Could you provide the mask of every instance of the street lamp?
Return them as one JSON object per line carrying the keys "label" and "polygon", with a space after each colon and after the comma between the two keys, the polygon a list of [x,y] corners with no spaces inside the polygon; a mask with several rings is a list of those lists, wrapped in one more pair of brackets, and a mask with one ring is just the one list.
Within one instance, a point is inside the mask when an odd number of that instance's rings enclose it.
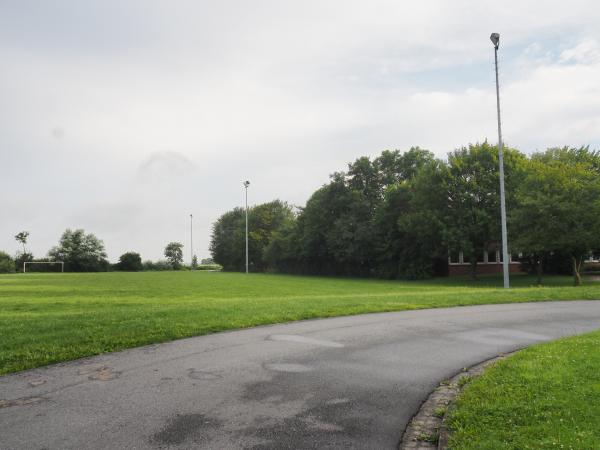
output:
{"label": "street lamp", "polygon": [[250,181],[246,181],[242,184],[245,188],[245,197],[246,201],[245,208],[245,221],[246,219],[245,228],[245,237],[246,257],[246,263],[245,265],[246,269],[246,273],[249,273],[248,244],[248,188],[250,184]]}
{"label": "street lamp", "polygon": [[503,147],[501,127],[500,102],[499,89],[498,64],[498,52],[500,37],[499,33],[492,33],[490,39],[494,45],[496,86],[497,102],[498,139],[499,170],[500,186],[501,219],[502,239],[503,265],[503,274],[504,288],[510,288],[509,273],[509,261],[507,237],[507,228],[506,215],[505,196],[504,175],[503,152]]}
{"label": "street lamp", "polygon": [[190,269],[192,270],[194,269],[193,260],[193,216],[194,215],[190,214],[190,255],[191,259],[190,264]]}

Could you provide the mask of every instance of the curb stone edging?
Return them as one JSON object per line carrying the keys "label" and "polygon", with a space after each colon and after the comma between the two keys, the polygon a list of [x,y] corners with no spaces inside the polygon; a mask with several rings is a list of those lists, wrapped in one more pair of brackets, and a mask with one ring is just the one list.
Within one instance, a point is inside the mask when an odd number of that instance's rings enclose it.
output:
{"label": "curb stone edging", "polygon": [[448,409],[462,390],[467,380],[481,375],[487,367],[515,353],[503,353],[495,357],[463,370],[448,380],[442,381],[423,403],[418,411],[409,422],[402,435],[398,450],[446,450],[448,442],[449,433],[445,425],[445,420]]}

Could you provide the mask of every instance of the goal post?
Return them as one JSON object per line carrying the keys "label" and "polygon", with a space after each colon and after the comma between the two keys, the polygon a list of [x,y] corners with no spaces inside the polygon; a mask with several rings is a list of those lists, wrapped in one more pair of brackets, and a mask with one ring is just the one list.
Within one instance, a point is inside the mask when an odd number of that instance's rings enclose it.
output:
{"label": "goal post", "polygon": [[61,266],[61,273],[64,273],[64,262],[60,261],[27,261],[23,263],[23,273],[26,273],[26,268],[28,264],[60,264]]}

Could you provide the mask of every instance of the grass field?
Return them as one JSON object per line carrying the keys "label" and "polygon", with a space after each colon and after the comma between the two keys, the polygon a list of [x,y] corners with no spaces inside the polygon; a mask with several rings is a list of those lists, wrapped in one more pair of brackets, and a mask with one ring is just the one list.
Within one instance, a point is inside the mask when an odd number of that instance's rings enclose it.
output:
{"label": "grass field", "polygon": [[449,447],[455,449],[600,449],[600,331],[529,348],[493,366],[484,375],[468,384],[448,420],[452,434]]}
{"label": "grass field", "polygon": [[132,273],[115,272],[87,274],[26,274],[0,275],[0,374],[125,348],[229,329],[303,319],[373,312],[491,303],[569,299],[600,299],[600,282],[590,283],[574,288],[570,277],[548,277],[546,287],[533,287],[534,279],[527,276],[513,276],[513,290],[501,290],[501,277],[484,278],[476,282],[448,278],[419,282],[411,282],[253,274],[190,272],[150,272]]}

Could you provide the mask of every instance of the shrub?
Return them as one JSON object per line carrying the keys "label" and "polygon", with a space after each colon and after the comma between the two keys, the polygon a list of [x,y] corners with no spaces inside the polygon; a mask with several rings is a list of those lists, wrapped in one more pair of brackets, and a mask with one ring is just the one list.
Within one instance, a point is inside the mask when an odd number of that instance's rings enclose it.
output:
{"label": "shrub", "polygon": [[164,271],[173,270],[173,268],[170,262],[165,260],[159,260],[155,262],[151,261],[152,260],[148,260],[143,262],[143,270],[146,271]]}
{"label": "shrub", "polygon": [[115,270],[126,271],[138,271],[143,270],[142,260],[140,254],[135,252],[127,252],[120,256],[119,261],[115,266]]}
{"label": "shrub", "polygon": [[14,273],[15,271],[15,263],[12,257],[8,254],[6,252],[0,251],[0,273]]}

